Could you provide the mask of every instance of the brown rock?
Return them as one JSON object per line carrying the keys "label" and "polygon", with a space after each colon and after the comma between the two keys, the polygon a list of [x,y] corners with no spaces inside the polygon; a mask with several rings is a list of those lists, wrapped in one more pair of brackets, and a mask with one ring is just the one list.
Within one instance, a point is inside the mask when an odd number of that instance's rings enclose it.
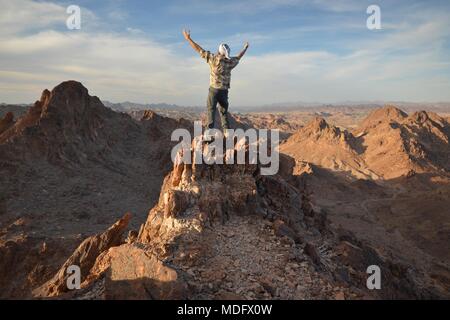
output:
{"label": "brown rock", "polygon": [[85,279],[96,260],[99,255],[110,248],[121,244],[122,236],[131,218],[131,214],[127,213],[106,231],[104,233],[92,236],[84,240],[75,251],[67,260],[55,275],[55,276],[43,285],[35,290],[34,294],[39,297],[56,296],[68,291],[66,281],[68,276],[66,272],[68,267],[72,265],[80,266],[81,276],[81,282]]}
{"label": "brown rock", "polygon": [[150,253],[134,245],[126,244],[120,246],[111,248],[100,257],[93,267],[86,283],[90,282],[95,279],[105,275],[105,299],[155,299],[159,300],[174,299],[186,299],[188,295],[186,282],[181,278],[176,270],[166,265]]}

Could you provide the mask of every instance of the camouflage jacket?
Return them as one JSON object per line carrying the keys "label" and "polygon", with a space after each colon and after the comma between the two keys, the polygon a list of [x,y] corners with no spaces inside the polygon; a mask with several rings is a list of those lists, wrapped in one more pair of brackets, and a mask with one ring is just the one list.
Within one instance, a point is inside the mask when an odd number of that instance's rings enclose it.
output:
{"label": "camouflage jacket", "polygon": [[210,87],[218,89],[230,89],[231,74],[231,70],[237,66],[239,62],[239,57],[232,57],[228,59],[218,54],[213,54],[208,51],[202,50],[200,53],[201,57],[206,60],[210,67]]}

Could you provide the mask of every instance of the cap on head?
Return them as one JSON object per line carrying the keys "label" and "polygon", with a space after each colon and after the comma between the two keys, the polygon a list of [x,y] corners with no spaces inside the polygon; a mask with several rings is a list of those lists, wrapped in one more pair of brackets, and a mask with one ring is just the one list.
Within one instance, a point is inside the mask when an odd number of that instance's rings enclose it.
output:
{"label": "cap on head", "polygon": [[231,52],[230,48],[227,44],[223,43],[219,45],[219,52],[222,56],[223,55],[228,59],[230,59],[230,52]]}

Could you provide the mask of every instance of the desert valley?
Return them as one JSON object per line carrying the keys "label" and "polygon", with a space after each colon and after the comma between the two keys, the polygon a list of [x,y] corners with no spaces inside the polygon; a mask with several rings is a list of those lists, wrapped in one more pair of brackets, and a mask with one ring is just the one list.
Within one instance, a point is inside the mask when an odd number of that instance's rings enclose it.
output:
{"label": "desert valley", "polygon": [[[185,108],[124,109],[118,104],[104,103],[79,82],[67,80],[51,90],[44,90],[40,99],[32,106],[0,105],[0,298],[144,299],[450,299],[450,108],[440,106],[421,109],[409,106],[329,106],[232,112],[232,128],[280,129],[280,171],[274,176],[261,176],[259,164],[223,165],[192,164],[171,161],[171,133],[178,127],[193,131],[193,121],[204,119],[203,109]],[[70,291],[66,285],[66,268],[77,264],[81,270],[81,289]],[[368,290],[366,269],[371,265],[379,265],[382,275],[381,290]]]}

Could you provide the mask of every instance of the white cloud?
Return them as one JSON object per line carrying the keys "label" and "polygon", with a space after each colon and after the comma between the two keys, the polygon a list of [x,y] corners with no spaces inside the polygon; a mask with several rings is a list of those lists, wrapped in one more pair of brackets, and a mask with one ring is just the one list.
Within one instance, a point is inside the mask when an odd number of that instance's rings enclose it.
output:
{"label": "white cloud", "polygon": [[[159,44],[140,31],[131,28],[123,33],[107,32],[103,29],[74,31],[60,30],[52,27],[61,23],[60,15],[62,8],[51,3],[17,0],[21,18],[28,19],[35,16],[31,12],[40,12],[45,18],[31,32],[21,24],[17,25],[10,16],[13,5],[6,6],[7,10],[0,13],[0,31],[9,28],[10,32],[0,32],[0,101],[11,102],[31,102],[38,98],[44,88],[51,88],[63,80],[74,79],[83,82],[93,94],[110,101],[165,102],[187,105],[203,105],[206,98],[209,78],[208,66],[193,51],[191,56],[186,56],[171,47]],[[274,52],[258,56],[252,55],[252,48],[233,73],[232,87],[230,98],[232,105],[254,105],[285,101],[319,101],[330,102],[344,100],[450,100],[450,90],[444,90],[449,83],[450,67],[439,44],[449,36],[449,23],[437,14],[431,19],[420,21],[416,25],[400,23],[370,39],[369,31],[367,40],[353,41],[350,54],[340,54],[324,51]],[[230,37],[231,42],[247,38],[251,41],[257,34],[241,34]],[[9,1],[0,0],[0,5],[8,5]],[[393,53],[399,50],[405,51],[401,55]]]}
{"label": "white cloud", "polygon": [[14,34],[18,32],[39,28],[48,27],[58,22],[65,21],[66,17],[65,12],[65,8],[59,5],[47,2],[42,2],[38,3],[27,0],[16,0],[12,1],[8,0],[0,0],[0,33],[3,34],[7,33],[10,34]]}
{"label": "white cloud", "polygon": [[[70,78],[81,80],[105,98],[117,100],[136,100],[140,101],[160,98],[170,100],[178,94],[176,88],[190,86],[196,81],[189,81],[189,86],[185,82],[196,67],[191,59],[181,59],[168,50],[148,40],[121,35],[100,33],[95,34],[49,31],[21,38],[8,39],[0,50],[0,82],[8,82],[12,80],[26,81],[25,75],[29,75],[29,82],[33,83],[39,74],[49,88],[57,83],[52,83],[53,79],[58,78],[62,81]],[[20,75],[12,72],[18,69],[23,71]]]}
{"label": "white cloud", "polygon": [[[46,28],[52,28],[56,27],[63,28],[66,26],[66,21],[69,16],[66,11],[67,7],[47,1],[38,2],[29,0],[0,0],[0,35],[16,35],[21,33],[32,32]],[[81,8],[82,20],[83,25],[90,25],[90,28],[96,28],[100,23],[92,12],[85,8]]]}

